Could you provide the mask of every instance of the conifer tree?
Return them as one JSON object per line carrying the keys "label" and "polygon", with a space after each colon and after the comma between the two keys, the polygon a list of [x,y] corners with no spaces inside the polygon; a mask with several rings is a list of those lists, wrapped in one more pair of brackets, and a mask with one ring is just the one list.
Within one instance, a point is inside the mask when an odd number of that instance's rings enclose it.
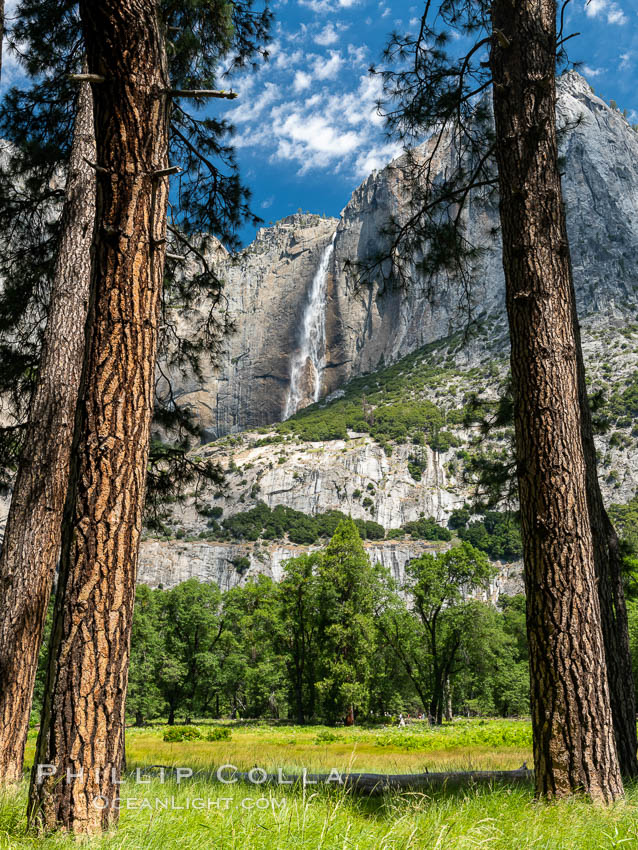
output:
{"label": "conifer tree", "polygon": [[[117,822],[119,777],[124,753],[124,713],[133,604],[155,386],[155,371],[167,231],[168,178],[176,170],[167,162],[171,141],[170,116],[173,99],[189,95],[169,78],[166,37],[173,13],[153,0],[139,0],[124,5],[114,2],[79,5],[94,102],[96,146],[97,200],[91,274],[91,293],[84,364],[74,439],[74,461],[71,471],[46,689],[35,764],[53,764],[63,778],[33,772],[29,807],[31,816],[47,829],[62,828],[78,834],[98,832]],[[203,31],[197,44],[206,49],[206,37],[229,30],[229,20],[207,4],[194,4],[178,22]],[[195,180],[184,202],[186,210],[213,203],[209,194],[202,195],[202,181]],[[179,71],[183,80],[200,60],[189,33],[187,51],[178,55],[187,63]],[[191,150],[188,133],[174,133]]]}
{"label": "conifer tree", "polygon": [[30,816],[47,829],[63,828],[77,834],[98,832],[117,821],[118,778],[122,767],[128,660],[154,389],[154,373],[165,246],[170,94],[165,48],[156,3],[150,0],[127,3],[80,4],[89,73],[101,80],[93,85],[96,149],[97,195],[86,344],[74,439],[74,453],[68,495],[45,695],[35,764],[52,764],[63,776],[41,777],[36,766],[31,787]]}
{"label": "conifer tree", "polygon": [[0,783],[18,781],[22,776],[24,750],[45,617],[55,569],[59,556],[62,512],[66,495],[75,411],[84,351],[84,335],[89,293],[90,251],[95,209],[95,174],[88,164],[95,159],[91,87],[85,82],[80,85],[61,226],[61,237],[52,287],[41,362],[30,405],[27,427],[0,555],[0,594],[4,602],[0,615]]}
{"label": "conifer tree", "polygon": [[[0,562],[0,578],[7,603],[0,613],[0,781],[20,777],[43,619],[59,548],[62,505],[66,494],[68,459],[83,349],[88,283],[88,250],[93,221],[95,171],[86,163],[95,161],[94,148],[84,125],[92,122],[89,83],[80,83],[83,96],[75,109],[76,76],[83,55],[76,3],[35,3],[23,0],[9,39],[30,48],[22,53],[26,73],[34,80],[29,89],[12,89],[1,104],[0,125],[11,146],[0,170],[0,220],[5,228],[0,257],[4,285],[0,297],[1,364],[0,392],[12,397],[16,424],[2,430],[0,466],[10,469],[21,452],[22,459]],[[184,234],[209,226],[232,241],[232,230],[247,213],[247,195],[233,170],[232,150],[218,141],[227,128],[224,122],[197,118],[180,106],[179,120],[189,126],[170,137],[177,156],[185,151],[188,168],[184,175],[185,200],[179,219],[183,255],[206,247],[192,247]],[[241,65],[256,50],[268,27],[269,14],[253,12],[249,3],[227,4],[193,3],[181,10],[167,5],[165,26],[180,24],[190,35],[176,37],[171,49],[173,82],[187,90],[193,83],[196,67],[198,88],[212,86],[219,58],[232,46],[235,64]],[[155,517],[159,501],[178,492],[200,474],[217,480],[218,474],[212,463],[190,460],[184,443],[174,446],[156,445],[148,476]],[[221,284],[204,260],[201,273],[191,282],[180,276],[172,278],[186,300],[205,290],[214,303]],[[197,348],[188,344],[177,355],[195,359]],[[79,126],[71,151],[68,140],[73,122]],[[25,420],[25,402],[32,395],[30,422]],[[67,198],[62,217],[56,214],[65,191]],[[223,174],[223,162],[231,167],[230,175]],[[48,315],[47,332],[39,330]]]}
{"label": "conifer tree", "polygon": [[368,707],[372,660],[374,653],[374,613],[379,587],[374,570],[362,544],[356,525],[350,517],[341,521],[321,558],[317,576],[317,606],[320,613],[319,629],[322,637],[317,686],[323,709],[322,713],[333,723],[343,719],[350,724],[354,723],[356,712],[365,711]]}
{"label": "conifer tree", "polygon": [[[517,437],[517,462],[528,602],[537,791],[555,797],[582,789],[598,800],[614,800],[622,791],[616,755],[616,745],[626,774],[636,773],[636,737],[624,605],[613,531],[605,516],[597,480],[561,193],[555,119],[555,66],[568,37],[556,29],[556,4],[550,0],[527,0],[519,4],[449,0],[434,4],[427,0],[418,36],[393,36],[385,57],[401,64],[384,72],[386,92],[393,105],[388,117],[390,127],[405,139],[433,129],[427,156],[412,155],[408,163],[418,188],[407,221],[390,223],[388,254],[405,268],[416,245],[423,251],[422,270],[428,275],[443,267],[456,272],[467,288],[476,247],[468,244],[463,231],[463,212],[470,198],[490,201],[499,188]],[[472,37],[474,45],[461,57],[450,57],[445,46],[451,29]],[[452,151],[454,166],[444,181],[436,181],[436,153],[446,148]],[[492,86],[494,118],[484,95]],[[617,746],[609,737],[610,704]],[[569,625],[567,611],[580,611],[580,619]],[[569,482],[556,476],[559,469],[566,469]]]}

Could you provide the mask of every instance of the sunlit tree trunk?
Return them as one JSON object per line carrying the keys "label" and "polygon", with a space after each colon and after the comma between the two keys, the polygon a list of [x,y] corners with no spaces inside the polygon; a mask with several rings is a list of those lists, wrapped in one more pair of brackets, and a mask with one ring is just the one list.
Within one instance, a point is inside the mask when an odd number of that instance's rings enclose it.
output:
{"label": "sunlit tree trunk", "polygon": [[558,163],[555,117],[556,6],[554,0],[494,0],[492,7],[493,36],[491,58],[506,295],[510,332],[519,490],[525,569],[535,772],[537,793],[556,798],[582,790],[594,800],[609,802],[622,795],[623,789],[614,739],[587,493],[588,478],[581,426],[579,371],[569,253]]}
{"label": "sunlit tree trunk", "polygon": [[96,833],[117,822],[118,785],[124,750],[124,717],[131,627],[153,398],[159,307],[164,263],[168,178],[158,173],[167,168],[169,99],[165,49],[155,0],[106,1],[96,4],[84,0],[80,11],[90,72],[105,79],[94,87],[98,187],[87,342],[75,437],[75,452],[65,524],[48,675],[35,763],[54,765],[58,773],[39,782],[36,770],[31,777],[30,812],[47,829],[61,828],[76,833]]}

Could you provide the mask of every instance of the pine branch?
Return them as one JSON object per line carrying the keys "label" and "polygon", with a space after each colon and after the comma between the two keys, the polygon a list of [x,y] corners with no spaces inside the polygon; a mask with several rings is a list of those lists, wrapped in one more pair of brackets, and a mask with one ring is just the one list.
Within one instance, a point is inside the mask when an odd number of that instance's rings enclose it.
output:
{"label": "pine branch", "polygon": [[174,89],[167,92],[173,97],[204,98],[212,98],[235,99],[239,96],[237,92],[222,90],[209,90],[205,89],[199,90]]}

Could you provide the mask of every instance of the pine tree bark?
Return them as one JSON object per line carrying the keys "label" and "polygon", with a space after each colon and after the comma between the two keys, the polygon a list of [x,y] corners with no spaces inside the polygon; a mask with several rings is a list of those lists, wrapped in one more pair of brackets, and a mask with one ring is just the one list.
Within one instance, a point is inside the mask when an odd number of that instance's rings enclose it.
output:
{"label": "pine tree bark", "polygon": [[22,776],[23,759],[39,653],[51,587],[60,550],[62,517],[67,488],[74,420],[83,359],[90,273],[90,251],[95,209],[95,176],[85,159],[93,160],[95,155],[92,98],[89,83],[80,86],[61,225],[61,237],[52,287],[39,374],[30,405],[26,439],[18,469],[0,557],[0,771],[0,784],[17,782]]}
{"label": "pine tree bark", "polygon": [[105,0],[97,5],[86,0],[79,5],[90,72],[104,77],[106,82],[94,86],[94,110],[97,156],[97,200],[87,341],[74,441],[76,449],[72,466],[44,708],[35,763],[54,765],[57,774],[44,778],[33,771],[30,793],[30,816],[47,829],[61,828],[79,834],[98,833],[117,822],[118,783],[123,758],[125,705],[130,638],[154,388],[154,375],[164,258],[168,178],[156,173],[167,168],[169,88],[164,41],[155,0]]}
{"label": "pine tree bark", "polygon": [[623,789],[614,739],[587,494],[588,477],[581,425],[579,372],[569,253],[558,163],[555,118],[556,3],[552,0],[523,0],[513,6],[509,0],[494,0],[492,7],[493,38],[490,60],[494,83],[493,92],[507,310],[510,328],[518,475],[525,571],[536,792],[549,797],[562,797],[581,790],[596,801],[609,802],[621,797]]}
{"label": "pine tree bark", "polygon": [[636,719],[636,706],[626,604],[623,584],[621,555],[618,537],[605,508],[598,478],[596,450],[586,384],[584,363],[573,283],[572,279],[572,301],[576,343],[583,444],[587,473],[587,491],[589,514],[594,546],[594,553],[605,655],[616,746],[621,773],[625,778],[635,778],[638,774]]}

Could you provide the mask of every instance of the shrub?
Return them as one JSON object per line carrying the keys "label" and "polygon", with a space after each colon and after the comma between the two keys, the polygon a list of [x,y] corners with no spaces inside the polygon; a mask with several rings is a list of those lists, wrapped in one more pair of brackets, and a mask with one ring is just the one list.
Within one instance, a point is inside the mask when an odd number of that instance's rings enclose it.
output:
{"label": "shrub", "polygon": [[498,560],[516,560],[522,557],[522,545],[520,535],[520,527],[516,515],[510,512],[487,511],[482,520],[478,520],[471,523],[464,528],[459,529],[459,537],[479,549],[485,552],[491,557]]}
{"label": "shrub", "polygon": [[366,535],[367,539],[372,540],[380,540],[385,538],[385,530],[382,525],[378,523],[371,520],[367,520],[365,524],[366,530]]}
{"label": "shrub", "polygon": [[413,539],[423,539],[433,541],[448,541],[452,539],[451,531],[437,523],[434,517],[424,518],[423,517],[418,520],[413,522],[407,523],[403,526],[403,530],[411,535]]}
{"label": "shrub", "polygon": [[461,443],[459,439],[449,431],[441,430],[443,431],[436,431],[429,442],[432,449],[439,452],[446,452],[452,447],[457,447],[461,445]]}
{"label": "shrub", "polygon": [[320,730],[315,739],[315,744],[330,743],[336,742],[342,740],[342,736],[338,734],[332,732],[328,730]]}
{"label": "shrub", "polygon": [[206,739],[209,741],[224,741],[231,740],[232,736],[231,730],[227,727],[213,727],[207,732]]}
{"label": "shrub", "polygon": [[470,510],[464,506],[463,508],[455,509],[451,512],[448,522],[448,527],[454,530],[466,527],[471,515]]}
{"label": "shrub", "polygon": [[427,461],[422,457],[413,455],[408,458],[408,462],[407,464],[409,473],[415,481],[421,481],[423,470],[427,469]]}
{"label": "shrub", "polygon": [[202,738],[202,733],[197,727],[191,726],[171,726],[163,733],[163,741],[172,743],[186,741],[197,740]]}
{"label": "shrub", "polygon": [[247,556],[242,556],[234,559],[232,562],[236,570],[241,573],[245,572],[250,566],[250,560]]}

